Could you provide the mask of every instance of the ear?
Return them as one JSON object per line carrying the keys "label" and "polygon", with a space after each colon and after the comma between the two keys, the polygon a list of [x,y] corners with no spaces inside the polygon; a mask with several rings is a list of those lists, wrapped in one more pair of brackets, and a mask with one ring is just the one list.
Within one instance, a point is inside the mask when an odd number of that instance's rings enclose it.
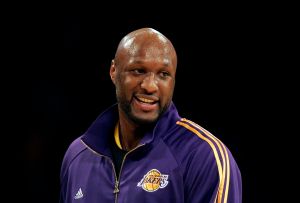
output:
{"label": "ear", "polygon": [[116,61],[112,60],[110,68],[110,76],[113,83],[115,84],[116,72],[115,62]]}

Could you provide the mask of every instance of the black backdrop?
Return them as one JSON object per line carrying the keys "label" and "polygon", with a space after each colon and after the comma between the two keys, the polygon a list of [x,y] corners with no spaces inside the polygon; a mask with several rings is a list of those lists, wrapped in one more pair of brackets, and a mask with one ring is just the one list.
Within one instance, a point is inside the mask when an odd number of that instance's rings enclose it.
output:
{"label": "black backdrop", "polygon": [[171,6],[165,6],[150,4],[139,9],[114,5],[102,6],[75,3],[71,4],[66,3],[59,12],[44,7],[34,12],[16,17],[17,30],[11,34],[19,41],[21,54],[18,64],[27,65],[18,68],[20,74],[16,76],[21,83],[17,99],[27,99],[16,108],[25,114],[18,115],[26,136],[18,138],[21,144],[16,153],[17,160],[21,157],[21,171],[16,181],[21,191],[19,196],[12,196],[12,198],[20,198],[26,196],[28,202],[57,202],[59,197],[59,170],[64,153],[71,141],[83,133],[100,112],[115,102],[114,89],[109,77],[109,66],[120,39],[130,31],[143,27],[151,27],[163,33],[173,42],[178,54],[178,65],[174,101],[181,115],[198,123],[220,138],[228,147],[236,159],[243,177],[243,202],[272,202],[273,182],[279,181],[280,177],[274,180],[269,166],[276,162],[273,152],[269,147],[272,140],[276,139],[273,128],[277,124],[274,118],[281,110],[274,112],[272,106],[275,93],[278,89],[276,73],[272,66],[277,63],[273,53],[279,43],[274,43],[278,17],[269,12],[267,8],[255,5],[177,5],[176,10]]}

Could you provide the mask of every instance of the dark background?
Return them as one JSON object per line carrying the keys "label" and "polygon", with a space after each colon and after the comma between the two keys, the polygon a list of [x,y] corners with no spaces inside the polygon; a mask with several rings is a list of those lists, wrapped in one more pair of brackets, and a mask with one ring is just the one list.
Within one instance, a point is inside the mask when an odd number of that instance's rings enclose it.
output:
{"label": "dark background", "polygon": [[284,176],[277,175],[281,168],[277,162],[286,162],[277,148],[284,149],[280,137],[285,136],[280,126],[285,118],[281,116],[283,111],[280,107],[282,99],[286,97],[281,84],[285,78],[285,74],[274,66],[282,65],[284,60],[277,53],[284,42],[280,38],[284,25],[281,10],[272,11],[272,5],[230,4],[200,5],[182,4],[172,5],[150,2],[140,7],[130,7],[131,3],[102,6],[75,2],[57,6],[39,5],[37,10],[28,5],[24,11],[21,4],[16,16],[12,16],[14,23],[10,24],[11,49],[17,52],[17,58],[11,62],[13,79],[19,84],[10,92],[14,107],[10,117],[14,124],[10,132],[21,136],[9,136],[16,145],[13,162],[18,166],[12,170],[16,175],[12,181],[17,185],[18,193],[14,193],[9,197],[13,200],[26,198],[26,202],[59,202],[59,174],[61,162],[68,145],[77,137],[81,135],[101,112],[115,102],[114,88],[109,77],[109,67],[119,41],[129,32],[142,27],[151,27],[166,35],[173,43],[178,53],[178,65],[174,101],[181,115],[200,124],[223,141],[231,151],[241,170],[243,181],[243,202],[274,202],[283,190],[278,183],[284,180]]}

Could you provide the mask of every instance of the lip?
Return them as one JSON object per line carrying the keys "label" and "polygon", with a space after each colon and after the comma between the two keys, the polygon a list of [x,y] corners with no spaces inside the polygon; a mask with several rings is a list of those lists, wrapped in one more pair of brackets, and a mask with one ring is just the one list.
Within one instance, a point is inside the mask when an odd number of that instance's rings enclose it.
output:
{"label": "lip", "polygon": [[149,95],[139,94],[135,94],[134,96],[137,100],[147,103],[154,103],[158,101],[159,99],[158,97]]}
{"label": "lip", "polygon": [[157,109],[158,107],[158,98],[153,96],[143,95],[135,95],[134,98],[134,104],[136,108],[146,112],[153,111]]}

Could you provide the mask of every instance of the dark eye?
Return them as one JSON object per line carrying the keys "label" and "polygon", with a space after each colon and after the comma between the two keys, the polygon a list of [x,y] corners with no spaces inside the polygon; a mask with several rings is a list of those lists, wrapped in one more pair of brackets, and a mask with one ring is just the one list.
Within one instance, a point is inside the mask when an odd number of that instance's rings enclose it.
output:
{"label": "dark eye", "polygon": [[142,69],[136,69],[132,70],[133,73],[137,75],[140,75],[145,73],[146,72]]}
{"label": "dark eye", "polygon": [[166,78],[166,77],[170,76],[169,72],[164,71],[160,73],[160,75],[162,78]]}

